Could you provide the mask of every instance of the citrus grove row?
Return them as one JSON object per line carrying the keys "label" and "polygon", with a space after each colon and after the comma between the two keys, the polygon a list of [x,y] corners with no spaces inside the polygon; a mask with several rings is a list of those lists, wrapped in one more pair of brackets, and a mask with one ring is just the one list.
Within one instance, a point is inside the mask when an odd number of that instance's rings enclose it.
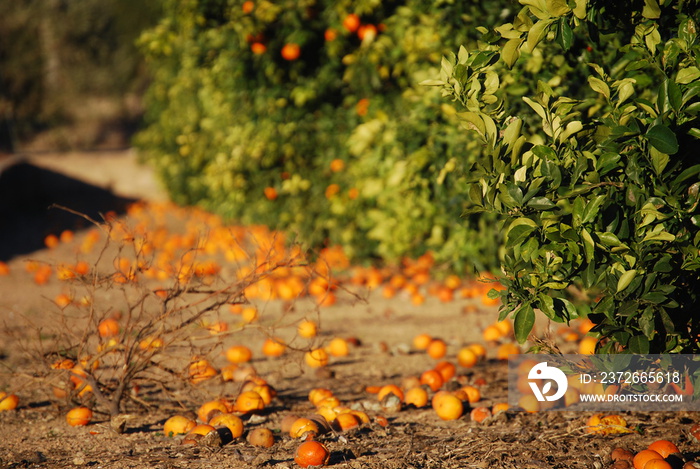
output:
{"label": "citrus grove row", "polygon": [[593,313],[603,352],[694,352],[700,348],[694,312],[699,301],[694,289],[700,270],[699,166],[692,151],[700,132],[695,123],[700,109],[696,1],[655,0],[635,3],[633,8],[612,7],[604,0],[444,2],[413,0],[399,1],[280,1],[164,3],[164,20],[141,36],[140,43],[155,76],[148,94],[147,125],[135,140],[146,160],[158,170],[175,202],[196,203],[229,219],[281,228],[309,246],[342,245],[350,260],[398,262],[404,256],[417,258],[430,250],[436,262],[460,274],[491,271],[503,276],[501,319],[512,317],[517,341],[526,341],[538,311],[560,323]]}

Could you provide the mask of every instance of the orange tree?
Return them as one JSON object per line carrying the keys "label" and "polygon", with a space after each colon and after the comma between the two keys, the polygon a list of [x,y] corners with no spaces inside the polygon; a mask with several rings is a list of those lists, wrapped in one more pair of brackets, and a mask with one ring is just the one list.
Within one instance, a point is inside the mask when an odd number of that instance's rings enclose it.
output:
{"label": "orange tree", "polygon": [[[700,327],[697,314],[700,259],[699,164],[697,157],[700,80],[700,42],[697,37],[698,1],[648,0],[618,3],[595,0],[520,0],[523,9],[496,28],[479,28],[483,35],[478,47],[446,56],[439,79],[427,81],[461,104],[461,117],[477,133],[485,149],[484,157],[475,164],[469,195],[480,210],[497,213],[502,220],[505,237],[503,309],[500,316],[513,315],[517,339],[524,341],[533,327],[536,309],[557,321],[566,321],[589,312],[601,337],[599,352],[697,352]],[[596,300],[577,309],[565,293],[573,288],[594,293]]]}
{"label": "orange tree", "polygon": [[460,223],[454,223],[468,207],[466,170],[480,152],[478,140],[463,129],[452,106],[443,101],[438,90],[418,85],[437,72],[442,55],[463,42],[476,46],[476,24],[494,24],[503,9],[502,2],[462,2],[411,0],[388,2],[369,1],[286,0],[280,1],[168,0],[164,2],[165,15],[159,25],[143,34],[139,43],[150,64],[154,79],[148,95],[147,125],[135,140],[145,158],[157,168],[173,198],[181,204],[196,203],[243,223],[261,223],[287,230],[311,244],[342,244],[354,258],[394,258],[433,250],[439,260],[449,260],[456,269],[494,267],[499,236],[489,216],[471,217]]}

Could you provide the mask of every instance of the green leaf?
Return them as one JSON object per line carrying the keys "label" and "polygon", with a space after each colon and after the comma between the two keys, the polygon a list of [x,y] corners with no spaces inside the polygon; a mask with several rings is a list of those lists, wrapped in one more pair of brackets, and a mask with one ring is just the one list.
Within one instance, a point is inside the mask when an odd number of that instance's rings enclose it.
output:
{"label": "green leaf", "polygon": [[660,241],[671,242],[675,240],[676,238],[674,235],[666,231],[662,231],[654,232],[652,231],[647,234],[641,242],[654,241]]}
{"label": "green leaf", "polygon": [[599,93],[604,95],[609,101],[610,97],[610,90],[608,85],[603,81],[597,77],[589,76],[588,78],[588,82],[591,88],[595,91]]}
{"label": "green leaf", "polygon": [[531,53],[537,46],[542,40],[545,36],[549,27],[554,20],[550,19],[545,20],[541,20],[534,24],[530,29],[528,33],[525,50]]}
{"label": "green leaf", "polygon": [[537,306],[546,316],[552,320],[555,320],[554,301],[552,297],[544,293],[539,293],[538,296],[539,301]]}
{"label": "green leaf", "polygon": [[429,79],[423,81],[419,83],[419,85],[424,86],[443,86],[446,84],[443,80]]}
{"label": "green leaf", "polygon": [[584,251],[586,262],[591,262],[594,258],[595,244],[593,239],[590,233],[584,227],[581,231],[581,236],[584,242]]}
{"label": "green leaf", "polygon": [[532,100],[531,98],[527,97],[523,97],[522,99],[536,112],[541,119],[545,119],[546,116],[544,108],[542,105]]}
{"label": "green leaf", "polygon": [[520,56],[520,48],[524,40],[518,37],[508,40],[501,50],[501,57],[508,68],[512,68],[512,67]]}
{"label": "green leaf", "polygon": [[646,133],[645,136],[652,146],[661,152],[670,155],[674,154],[679,150],[679,145],[675,133],[666,126],[658,124],[649,128]]}
{"label": "green leaf", "polygon": [[521,224],[511,228],[508,232],[506,246],[509,248],[522,243],[526,239],[537,229],[535,227],[528,225]]}
{"label": "green leaf", "polygon": [[657,1],[655,0],[645,0],[645,4],[642,11],[642,17],[650,19],[656,19],[660,17],[661,10]]}
{"label": "green leaf", "polygon": [[555,17],[560,17],[565,15],[571,11],[571,8],[567,4],[566,0],[546,0],[547,12],[551,15]]}
{"label": "green leaf", "polygon": [[651,152],[652,165],[655,172],[659,177],[663,171],[668,163],[670,158],[668,154],[663,153],[657,150],[656,148],[652,147]]}
{"label": "green leaf", "polygon": [[678,112],[682,104],[682,94],[679,86],[673,81],[667,79],[663,82],[666,88],[666,92],[667,98],[672,109],[676,112]]}
{"label": "green leaf", "polygon": [[578,311],[574,305],[570,301],[563,298],[554,298],[555,311],[560,319],[567,322],[567,323],[571,320],[579,318]]}
{"label": "green leaf", "polygon": [[522,127],[522,120],[519,118],[515,118],[508,125],[503,133],[503,141],[506,145],[511,146],[515,143],[520,135]]}
{"label": "green leaf", "polygon": [[527,339],[535,323],[535,312],[530,304],[524,304],[513,313],[514,319],[514,332],[516,340],[520,343],[524,343]]}
{"label": "green leaf", "polygon": [[648,338],[642,335],[638,335],[630,338],[628,342],[628,348],[631,353],[640,354],[648,354],[650,350],[650,346]]}
{"label": "green leaf", "polygon": [[618,293],[622,291],[629,286],[632,281],[633,281],[637,274],[636,269],[631,269],[624,272],[618,280],[616,291]]}
{"label": "green leaf", "polygon": [[700,173],[700,164],[689,167],[685,170],[673,181],[673,186],[677,185],[686,180]]}
{"label": "green leaf", "polygon": [[700,69],[696,66],[693,66],[679,70],[674,81],[679,84],[688,84],[700,78]]}
{"label": "green leaf", "polygon": [[560,46],[566,51],[570,49],[573,42],[573,32],[571,28],[568,23],[567,18],[560,18],[558,27],[557,32],[557,41]]}
{"label": "green leaf", "polygon": [[603,245],[607,247],[617,247],[622,245],[622,243],[619,239],[614,233],[608,232],[597,232],[596,234],[598,238]]}
{"label": "green leaf", "polygon": [[671,264],[671,256],[665,253],[655,264],[653,268],[654,272],[658,272],[665,273],[670,272],[674,269]]}
{"label": "green leaf", "polygon": [[533,197],[527,204],[527,206],[540,211],[550,210],[556,206],[551,200],[546,197]]}
{"label": "green leaf", "polygon": [[581,222],[584,224],[590,222],[594,220],[602,204],[607,200],[607,196],[603,195],[598,196],[587,204],[583,214]]}

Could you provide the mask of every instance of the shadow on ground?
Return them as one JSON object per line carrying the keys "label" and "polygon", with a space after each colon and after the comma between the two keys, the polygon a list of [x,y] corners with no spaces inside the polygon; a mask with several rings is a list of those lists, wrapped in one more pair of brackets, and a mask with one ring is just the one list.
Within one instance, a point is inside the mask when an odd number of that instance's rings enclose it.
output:
{"label": "shadow on ground", "polygon": [[136,200],[117,196],[107,190],[44,168],[39,167],[18,158],[0,164],[0,260],[8,260],[14,257],[35,251],[44,247],[44,238],[51,233],[58,235],[65,229],[77,231],[90,225],[88,221],[72,213],[52,206],[57,205],[66,207],[97,220],[102,220],[102,214],[113,211],[119,214],[123,213],[127,206]]}

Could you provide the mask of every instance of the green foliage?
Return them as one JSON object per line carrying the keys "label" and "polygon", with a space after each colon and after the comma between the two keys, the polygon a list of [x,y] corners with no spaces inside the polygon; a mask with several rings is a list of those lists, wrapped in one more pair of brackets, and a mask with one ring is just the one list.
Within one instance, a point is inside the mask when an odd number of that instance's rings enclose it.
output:
{"label": "green foliage", "polygon": [[[148,126],[135,140],[148,161],[156,166],[174,199],[183,204],[195,203],[242,223],[261,223],[288,231],[311,245],[342,244],[355,259],[383,258],[392,260],[433,250],[438,261],[449,262],[454,269],[491,268],[496,264],[497,233],[490,217],[472,217],[465,223],[454,223],[470,205],[465,197],[468,165],[479,156],[479,142],[461,127],[454,108],[444,103],[438,91],[418,85],[436,72],[442,55],[462,42],[476,44],[474,24],[495,23],[503,5],[493,1],[479,7],[468,2],[409,0],[391,2],[361,1],[298,0],[241,2],[237,1],[165,1],[165,17],[158,26],[143,35],[140,42],[155,76],[148,98]],[[350,14],[357,14],[363,27],[378,30],[361,38],[342,24]],[[300,45],[300,58],[288,61],[280,55],[286,43]],[[345,165],[341,171],[330,170],[332,161],[340,159]],[[265,190],[277,193],[273,201],[265,197]]]}
{"label": "green foliage", "polygon": [[[474,164],[469,194],[477,209],[495,213],[503,220],[506,251],[503,261],[505,291],[501,317],[512,315],[518,340],[522,341],[529,336],[537,309],[554,321],[565,322],[587,313],[597,325],[593,330],[609,340],[601,342],[601,352],[698,352],[700,263],[699,162],[697,158],[700,81],[700,41],[697,37],[697,1],[648,0],[615,4],[600,0],[519,0],[523,7],[508,23],[492,28],[479,28],[483,35],[477,49],[462,48],[444,59],[440,79],[427,82],[464,106],[459,116],[477,133],[485,149],[484,158]],[[594,302],[575,307],[568,293],[574,288],[598,296]]]}

